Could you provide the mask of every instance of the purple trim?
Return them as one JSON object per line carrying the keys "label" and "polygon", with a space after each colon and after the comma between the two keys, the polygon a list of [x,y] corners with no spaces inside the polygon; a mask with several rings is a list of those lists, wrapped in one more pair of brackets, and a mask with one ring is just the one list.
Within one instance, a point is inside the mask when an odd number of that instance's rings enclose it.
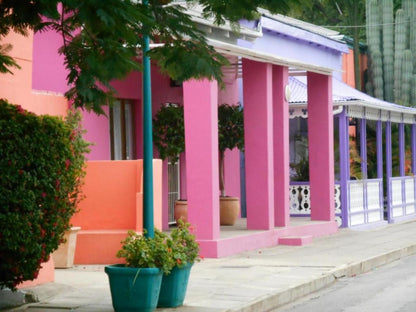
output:
{"label": "purple trim", "polygon": [[349,125],[348,121],[348,117],[346,114],[346,107],[344,107],[342,112],[339,116],[339,142],[340,164],[339,162],[340,170],[340,185],[341,197],[342,227],[348,227],[350,223],[348,216],[349,208],[348,187],[347,182],[350,178],[349,157],[349,134],[348,129]]}
{"label": "purple trim", "polygon": [[383,179],[383,156],[382,137],[382,121],[378,120],[376,124],[376,136],[377,156],[377,178]]}
{"label": "purple trim", "polygon": [[361,168],[362,178],[364,185],[363,190],[363,194],[364,212],[365,210],[364,217],[364,221],[366,224],[369,222],[367,209],[368,205],[367,194],[367,185],[366,180],[368,179],[367,162],[367,148],[366,123],[366,119],[362,118],[360,121],[360,146]]}
{"label": "purple trim", "polygon": [[[383,148],[382,137],[383,133],[382,128],[382,122],[383,121],[379,120],[376,123],[376,137],[377,159],[377,176],[379,179],[383,179]],[[379,198],[380,202],[382,206],[384,206],[383,201],[384,197],[383,192],[383,188],[382,186],[380,187]],[[381,220],[385,219],[384,218],[384,212],[381,208],[380,215]]]}
{"label": "purple trim", "polygon": [[[416,169],[416,124],[412,124],[411,133],[411,169],[413,174],[415,177]],[[414,176],[414,193],[415,207],[416,209],[416,179]]]}
{"label": "purple trim", "polygon": [[346,53],[348,52],[348,48],[346,44],[334,40],[315,33],[311,31],[305,30],[297,26],[290,25],[272,18],[268,16],[263,16],[261,20],[261,24],[263,31],[267,29],[274,31],[288,37],[292,38],[296,40],[301,40],[309,43],[313,43],[319,45],[324,49],[325,47],[333,49],[337,51]]}
{"label": "purple trim", "polygon": [[391,200],[392,196],[391,195],[392,187],[391,183],[392,171],[392,148],[391,127],[391,121],[387,121],[386,124],[385,131],[386,129],[386,169],[387,191],[387,216],[389,223],[392,221],[392,213],[391,208],[392,210],[391,204],[392,206]]}
{"label": "purple trim", "polygon": [[367,144],[366,127],[366,121],[364,118],[360,120],[360,149],[361,165],[362,179],[365,180],[368,178],[367,173]]}
{"label": "purple trim", "polygon": [[310,182],[308,181],[290,181],[290,185],[310,185]]}
{"label": "purple trim", "polygon": [[[404,125],[405,124],[401,123],[398,125],[399,135],[399,174],[401,178],[405,176],[405,148],[404,129]],[[402,178],[401,181],[401,203],[402,201],[401,206],[403,216],[407,215],[406,214],[406,203],[405,184],[405,180]]]}
{"label": "purple trim", "polygon": [[[411,147],[412,157],[411,161],[412,171],[413,175],[416,175],[416,124],[412,124],[411,133]],[[415,193],[416,195],[416,192]]]}
{"label": "purple trim", "polygon": [[400,176],[405,176],[405,140],[404,129],[404,125],[405,124],[401,123],[397,126],[399,126],[399,172]]}

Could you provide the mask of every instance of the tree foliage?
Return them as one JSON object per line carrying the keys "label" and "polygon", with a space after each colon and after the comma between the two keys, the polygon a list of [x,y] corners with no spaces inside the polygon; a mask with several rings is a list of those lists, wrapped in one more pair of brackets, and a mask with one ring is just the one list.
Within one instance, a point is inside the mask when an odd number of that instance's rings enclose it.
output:
{"label": "tree foliage", "polygon": [[[73,101],[76,107],[81,107],[103,114],[102,106],[106,105],[114,99],[115,91],[109,83],[114,79],[121,79],[134,70],[142,70],[138,58],[143,43],[143,35],[148,35],[153,43],[162,43],[166,45],[152,49],[149,54],[162,71],[174,79],[181,81],[193,78],[207,78],[222,81],[221,66],[227,64],[227,60],[208,45],[204,35],[185,11],[184,7],[176,4],[171,0],[152,0],[146,5],[140,1],[126,0],[90,0],[86,1],[68,0],[1,0],[0,5],[0,40],[11,31],[25,34],[28,29],[39,31],[53,29],[62,35],[62,46],[59,51],[64,56],[66,68],[68,72],[67,80],[71,88],[66,94],[67,98]],[[300,1],[278,0],[186,0],[181,3],[202,5],[204,16],[213,18],[220,25],[228,21],[235,24],[241,19],[252,19],[258,17],[257,8],[261,6],[275,12],[286,12],[292,4]],[[7,72],[18,65],[8,55],[4,44],[0,49],[0,71]]]}

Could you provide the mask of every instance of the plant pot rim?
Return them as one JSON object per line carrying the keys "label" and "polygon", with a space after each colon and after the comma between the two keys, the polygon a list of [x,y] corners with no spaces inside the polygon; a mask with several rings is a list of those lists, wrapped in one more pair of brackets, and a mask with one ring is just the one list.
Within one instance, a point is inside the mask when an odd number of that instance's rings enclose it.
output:
{"label": "plant pot rim", "polygon": [[239,200],[239,197],[231,196],[220,196],[220,200]]}
{"label": "plant pot rim", "polygon": [[112,265],[106,265],[104,269],[106,274],[110,273],[125,274],[125,275],[136,274],[139,269],[140,271],[139,275],[145,275],[158,274],[163,272],[160,268],[144,268],[128,267],[124,264],[114,264]]}

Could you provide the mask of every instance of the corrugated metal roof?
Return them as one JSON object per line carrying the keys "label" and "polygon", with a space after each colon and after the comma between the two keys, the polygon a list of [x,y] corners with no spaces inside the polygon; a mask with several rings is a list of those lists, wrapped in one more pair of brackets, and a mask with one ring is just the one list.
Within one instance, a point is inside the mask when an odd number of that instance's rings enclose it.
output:
{"label": "corrugated metal roof", "polygon": [[[366,107],[394,112],[416,115],[416,108],[408,107],[384,101],[370,96],[344,83],[333,77],[332,78],[333,102],[334,106],[359,106]],[[290,105],[306,106],[307,102],[307,76],[291,76],[289,79],[289,85],[291,89]]]}

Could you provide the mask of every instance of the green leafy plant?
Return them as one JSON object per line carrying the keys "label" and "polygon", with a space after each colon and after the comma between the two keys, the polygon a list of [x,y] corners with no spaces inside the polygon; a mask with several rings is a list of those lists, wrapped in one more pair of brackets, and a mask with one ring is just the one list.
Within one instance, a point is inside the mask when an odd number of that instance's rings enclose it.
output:
{"label": "green leafy plant", "polygon": [[200,260],[199,251],[199,246],[195,239],[195,236],[190,232],[194,229],[188,224],[179,219],[177,228],[173,229],[170,235],[155,229],[155,234],[153,238],[142,235],[130,230],[126,239],[122,241],[123,246],[117,253],[117,257],[124,258],[128,267],[143,268],[160,268],[165,274],[169,274],[175,266],[182,267],[189,263],[193,263]]}
{"label": "green leafy plant", "polygon": [[122,241],[123,246],[117,253],[117,258],[124,258],[128,267],[141,268],[160,268],[165,274],[169,273],[174,266],[173,259],[167,243],[169,237],[165,234],[156,229],[155,230],[154,237],[147,237],[130,230],[126,239]]}
{"label": "green leafy plant", "polygon": [[153,137],[154,143],[158,150],[161,159],[171,158],[175,162],[178,158],[178,157],[185,149],[184,120],[184,112],[182,106],[174,105],[167,105],[161,107],[153,119]]}
{"label": "green leafy plant", "polygon": [[77,204],[82,198],[81,189],[84,175],[85,153],[89,151],[87,142],[82,139],[83,131],[80,127],[80,114],[71,110],[65,120],[59,117],[46,116],[38,116],[25,110],[21,106],[12,105],[0,99],[0,149],[2,153],[0,162],[0,288],[7,287],[14,289],[21,281],[36,279],[42,263],[48,260],[50,253],[54,251],[63,240],[64,232],[70,228],[70,219],[76,211]]}
{"label": "green leafy plant", "polygon": [[237,147],[242,151],[244,150],[244,116],[242,107],[238,106],[234,106],[226,104],[221,104],[218,108],[218,135],[219,145],[220,177],[220,186],[221,196],[225,196],[224,162],[225,152],[228,149],[232,150]]}
{"label": "green leafy plant", "polygon": [[173,229],[170,235],[170,238],[167,243],[170,249],[168,250],[171,252],[175,266],[179,267],[183,267],[187,264],[192,264],[202,258],[199,254],[199,246],[195,239],[195,235],[193,234],[194,228],[189,223],[185,223],[181,218],[177,222],[177,228]]}

